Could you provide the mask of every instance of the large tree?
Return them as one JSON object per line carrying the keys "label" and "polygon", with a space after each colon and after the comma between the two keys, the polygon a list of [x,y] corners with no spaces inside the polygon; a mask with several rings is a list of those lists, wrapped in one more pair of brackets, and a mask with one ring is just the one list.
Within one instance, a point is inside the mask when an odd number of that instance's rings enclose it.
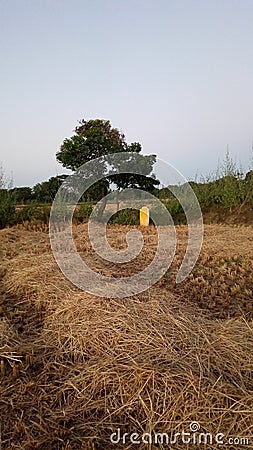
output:
{"label": "large tree", "polygon": [[[87,162],[99,157],[114,153],[125,152],[131,152],[133,155],[132,159],[141,152],[141,144],[137,142],[127,144],[124,134],[117,129],[112,127],[109,120],[96,119],[94,120],[81,120],[75,130],[75,134],[71,137],[65,139],[56,155],[57,160],[65,167],[69,169],[75,170],[79,167]],[[110,183],[114,183],[118,189],[123,189],[129,187],[138,188],[150,191],[154,190],[159,181],[150,177],[156,159],[156,155],[143,156],[142,167],[142,171],[146,175],[130,174],[123,174],[108,176],[96,184],[101,190],[101,197],[107,194]],[[120,172],[120,167],[117,168]]]}
{"label": "large tree", "polygon": [[127,146],[124,134],[120,133],[116,128],[112,128],[110,121],[106,120],[97,119],[95,120],[81,120],[75,129],[75,133],[72,137],[64,139],[59,151],[56,155],[57,160],[65,167],[72,170],[75,170],[86,162],[105,155],[106,154],[127,151]]}

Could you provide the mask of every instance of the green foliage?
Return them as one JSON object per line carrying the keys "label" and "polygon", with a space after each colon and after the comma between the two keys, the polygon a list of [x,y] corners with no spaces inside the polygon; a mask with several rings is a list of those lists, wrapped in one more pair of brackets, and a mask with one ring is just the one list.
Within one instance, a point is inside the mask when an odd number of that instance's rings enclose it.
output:
{"label": "green foliage", "polygon": [[99,201],[102,197],[108,193],[109,189],[109,183],[108,181],[103,179],[98,182],[93,184],[82,196],[80,200],[80,202],[88,202]]}
{"label": "green foliage", "polygon": [[253,208],[253,169],[246,174],[244,182],[245,184],[245,203],[246,201],[248,205]]}
{"label": "green foliage", "polygon": [[75,135],[69,138],[66,138],[60,148],[60,150],[56,155],[57,160],[65,167],[70,169],[75,170],[86,162],[107,154],[125,151],[127,151],[127,145],[125,141],[125,136],[116,129],[111,126],[110,121],[106,120],[97,119],[87,121],[81,120],[75,130]]}
{"label": "green foliage", "polygon": [[[185,214],[182,206],[177,198],[173,196],[173,197],[163,201],[163,203],[166,207],[172,218],[175,225],[183,224],[187,223]],[[163,225],[160,218],[160,221],[158,216],[158,220],[157,224],[159,225]]]}
{"label": "green foliage", "polygon": [[[117,129],[112,127],[109,120],[96,119],[87,121],[82,120],[76,128],[73,136],[65,139],[56,155],[57,160],[65,167],[70,169],[75,170],[86,163],[100,157],[111,154],[126,152],[131,153],[131,163],[145,175],[131,174],[125,173],[118,175],[108,176],[106,165],[101,164],[96,168],[97,173],[102,179],[96,184],[99,192],[103,187],[103,193],[102,197],[108,193],[109,183],[115,183],[119,190],[129,187],[139,188],[150,191],[154,190],[154,187],[159,184],[159,181],[154,179],[149,176],[152,171],[156,159],[155,155],[144,156],[137,158],[141,151],[141,144],[136,142],[127,145],[124,134]],[[82,200],[90,200],[94,199],[94,191],[91,189]],[[119,173],[123,171],[124,162],[120,161],[116,168],[114,161],[114,167]],[[101,207],[101,215],[106,205],[105,201],[102,209]],[[129,164],[129,161],[124,163]]]}
{"label": "green foliage", "polygon": [[[150,192],[155,192],[155,186],[159,185],[159,179],[158,181],[153,173],[152,175],[153,166],[156,161],[156,155],[140,155],[141,147],[139,143],[129,144],[127,151],[130,153],[127,161],[119,161],[119,163],[114,165],[114,168],[121,174],[119,175],[114,175],[108,179],[117,185],[118,189],[135,188],[144,190]],[[135,168],[135,173],[127,173],[127,167],[129,166]],[[121,173],[119,172],[124,172],[125,169],[126,173]]]}
{"label": "green foliage", "polygon": [[13,225],[15,221],[15,204],[13,196],[7,189],[0,189],[0,228],[3,228],[9,225]]}
{"label": "green foliage", "polygon": [[29,205],[24,207],[25,208],[16,209],[15,218],[15,223],[22,223],[28,221],[37,220],[46,224],[48,224],[50,215],[50,211],[51,207],[50,205],[40,205],[36,203],[33,203]]}
{"label": "green foliage", "polygon": [[171,199],[168,203],[167,201],[166,206],[168,210],[172,216],[173,217],[174,217],[179,214],[181,214],[183,213],[183,209],[182,206],[178,200],[179,199],[173,198],[175,199]]}
{"label": "green foliage", "polygon": [[31,205],[20,208],[16,208],[15,221],[17,223],[21,223],[26,221],[30,221],[34,219],[35,217],[35,211],[37,207],[37,205],[35,204],[31,204]]}
{"label": "green foliage", "polygon": [[167,199],[172,198],[174,197],[170,189],[168,188],[170,187],[164,187],[157,191],[156,196],[160,199]]}
{"label": "green foliage", "polygon": [[68,176],[64,174],[58,176],[52,177],[47,181],[40,183],[36,184],[33,188],[33,197],[37,202],[44,203],[52,203],[54,199],[56,194],[62,183],[67,177]]}
{"label": "green foliage", "polygon": [[228,210],[232,211],[235,208],[239,206],[246,200],[250,186],[243,178],[242,171],[237,166],[236,162],[231,157],[228,150],[227,150],[224,161],[219,165],[215,174],[211,175],[205,179],[203,177],[200,183],[190,182],[199,202],[203,212],[207,212],[212,208]]}
{"label": "green foliage", "polygon": [[109,221],[109,224],[113,224],[130,225],[139,225],[139,211],[134,209],[128,208],[119,211],[113,215]]}
{"label": "green foliage", "polygon": [[[149,191],[161,199],[171,215],[175,224],[186,224],[186,218],[181,203],[177,200],[176,195],[184,196],[184,185],[172,186],[165,187],[159,190],[155,187],[160,181],[151,179],[150,174],[156,159],[155,155],[144,156],[140,155],[141,147],[139,143],[126,144],[124,135],[117,130],[112,128],[109,121],[96,120],[86,122],[82,121],[80,126],[76,130],[76,135],[88,151],[83,153],[83,147],[79,149],[81,153],[76,157],[77,149],[69,145],[73,138],[68,139],[65,149],[65,140],[62,146],[64,153],[66,148],[70,147],[73,166],[83,163],[85,158],[96,157],[103,154],[107,151],[128,151],[132,153],[129,157],[129,161],[123,162],[127,165],[130,160],[136,169],[146,174],[145,176],[126,174],[110,176],[92,185],[81,198],[79,204],[76,208],[73,217],[76,222],[81,223],[88,220],[93,208],[93,202],[97,202],[106,195],[112,182],[120,189],[132,187]],[[224,161],[219,166],[215,174],[203,178],[199,181],[190,181],[189,183],[196,195],[203,213],[210,211],[220,213],[222,218],[230,211],[236,210],[240,212],[242,204],[253,208],[253,170],[249,171],[244,177],[234,161],[227,152]],[[28,187],[12,188],[12,181],[6,178],[2,165],[0,163],[0,228],[24,222],[35,220],[48,224],[51,204],[59,188],[68,175],[53,176],[47,181],[38,184],[32,188]],[[117,212],[109,220],[109,224],[120,224],[139,225],[139,211],[128,208]],[[97,220],[104,220],[110,217],[109,211],[105,210],[106,202],[101,202],[100,214],[98,213]],[[157,225],[163,225],[161,213],[153,211]],[[66,213],[65,218],[72,212],[63,210],[62,202],[59,202],[59,217],[62,217],[62,212]],[[123,169],[120,162],[117,170]],[[120,201],[125,198],[123,193]],[[101,216],[105,209],[104,217]],[[57,205],[55,209],[57,214]]]}
{"label": "green foliage", "polygon": [[84,222],[88,221],[89,218],[91,213],[92,213],[93,205],[91,202],[86,202],[84,203],[78,204],[74,212],[73,217],[74,221],[78,222],[76,223]]}
{"label": "green foliage", "polygon": [[46,224],[48,224],[50,215],[51,205],[40,205],[35,209],[35,212],[34,216],[35,220],[38,220]]}
{"label": "green foliage", "polygon": [[3,228],[14,223],[15,209],[15,204],[14,197],[11,191],[10,190],[12,184],[12,180],[6,178],[4,169],[3,168],[2,163],[0,166],[0,228]]}
{"label": "green foliage", "polygon": [[16,187],[10,190],[11,194],[12,193],[16,204],[25,204],[31,202],[33,199],[32,188],[28,187]]}
{"label": "green foliage", "polygon": [[211,191],[214,199],[213,203],[217,205],[222,205],[223,207],[231,209],[241,204],[245,197],[245,193],[244,184],[241,179],[237,176],[232,175],[228,175],[221,178],[213,183]]}

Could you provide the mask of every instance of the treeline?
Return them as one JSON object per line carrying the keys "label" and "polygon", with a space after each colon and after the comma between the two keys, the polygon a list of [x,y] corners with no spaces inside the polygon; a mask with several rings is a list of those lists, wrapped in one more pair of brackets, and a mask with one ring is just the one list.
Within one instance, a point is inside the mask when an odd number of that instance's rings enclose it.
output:
{"label": "treeline", "polygon": [[68,175],[61,175],[59,176],[52,177],[47,181],[37,184],[33,187],[17,187],[6,189],[1,189],[3,195],[4,191],[8,190],[8,192],[11,197],[13,202],[17,205],[25,205],[34,202],[42,203],[43,204],[48,203],[52,203],[55,196],[59,188],[64,180]]}
{"label": "treeline", "polygon": [[[11,181],[6,182],[4,179],[3,169],[0,168],[0,199],[0,228],[2,228],[27,221],[36,220],[46,223],[48,223],[50,214],[50,208],[56,194],[62,183],[67,177],[65,174],[53,177],[46,181],[37,184],[33,187],[11,187]],[[76,220],[87,219],[92,209],[92,203],[100,200],[103,196],[105,187],[103,181],[94,185],[81,197],[80,201],[81,205],[75,213]]]}
{"label": "treeline", "polygon": [[[52,177],[47,181],[42,182],[37,184],[33,187],[24,187],[4,188],[0,189],[0,196],[2,197],[7,195],[7,194],[11,197],[12,201],[15,205],[27,205],[35,202],[41,204],[51,204],[54,199],[56,194],[62,183],[68,176],[64,174],[58,176]],[[86,201],[90,202],[98,201],[103,196],[105,189],[105,184],[102,180],[89,188],[85,194],[81,197],[80,202],[84,202]]]}
{"label": "treeline", "polygon": [[[210,181],[197,182],[191,181],[188,183],[191,187],[196,195],[202,210],[202,212],[206,212],[213,207],[221,207],[225,210],[229,210],[231,211],[235,208],[244,204],[253,207],[253,169],[244,176],[238,173],[237,175],[231,174],[223,176],[220,178]],[[179,192],[184,190],[184,185],[180,186],[170,186],[160,189],[156,194],[160,199],[174,203],[174,207],[175,209],[179,208],[179,203],[178,201],[171,191]]]}
{"label": "treeline", "polygon": [[[217,179],[211,180],[207,179],[199,182],[193,181],[189,182],[197,197],[201,207],[204,212],[213,206],[221,206],[231,209],[245,203],[253,207],[253,169],[244,176],[240,172],[227,174]],[[68,176],[64,174],[58,176],[52,177],[47,181],[37,184],[33,187],[20,187],[0,189],[0,198],[8,196],[15,205],[28,205],[32,203],[41,204],[52,204],[56,194],[62,183]],[[106,188],[108,193],[111,190],[100,182],[89,188],[85,194],[81,197],[80,202],[98,202],[103,196]],[[181,186],[170,186],[158,189],[156,188],[152,190],[152,194],[162,200],[167,200],[174,201],[176,206],[176,197],[171,193],[184,190],[184,185]]]}
{"label": "treeline", "polygon": [[[210,211],[222,211],[223,214],[228,214],[243,206],[253,209],[253,169],[244,175],[233,167],[228,166],[224,172],[220,173],[220,177],[216,178],[198,181],[190,181],[189,183],[195,193],[201,208],[204,215]],[[50,208],[56,194],[62,182],[66,179],[67,175],[59,175],[61,176],[52,177],[47,181],[37,184],[33,188],[27,187],[17,187],[15,188],[7,187],[0,189],[0,228],[26,221],[37,220],[48,223],[50,212]],[[185,223],[186,221],[182,206],[177,198],[177,192],[180,196],[180,191],[184,192],[184,185],[179,186],[170,186],[159,189],[156,188],[152,190],[152,194],[159,198],[165,205],[171,214],[173,219],[176,224]],[[92,205],[98,201],[103,197],[105,186],[108,193],[108,187],[99,182],[90,188],[80,200],[80,204],[76,209],[74,217],[77,222],[81,222],[87,220],[92,210]],[[116,216],[112,218],[111,223],[121,223],[138,224],[138,212],[129,210],[119,211]]]}

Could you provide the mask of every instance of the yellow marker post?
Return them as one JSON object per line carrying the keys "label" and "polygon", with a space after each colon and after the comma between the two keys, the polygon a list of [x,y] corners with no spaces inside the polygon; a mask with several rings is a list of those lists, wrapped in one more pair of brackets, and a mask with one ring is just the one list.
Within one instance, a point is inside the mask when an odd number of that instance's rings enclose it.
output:
{"label": "yellow marker post", "polygon": [[149,224],[149,208],[144,206],[140,210],[140,225],[143,226],[148,226]]}

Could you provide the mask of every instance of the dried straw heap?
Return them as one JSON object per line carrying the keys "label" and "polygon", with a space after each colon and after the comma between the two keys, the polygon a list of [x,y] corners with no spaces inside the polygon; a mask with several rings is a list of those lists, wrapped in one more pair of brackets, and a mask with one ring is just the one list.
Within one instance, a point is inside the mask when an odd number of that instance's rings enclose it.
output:
{"label": "dried straw heap", "polygon": [[[64,278],[57,266],[51,252],[48,235],[42,231],[29,231],[21,227],[1,231],[1,330],[0,344],[1,378],[0,412],[1,420],[1,449],[70,449],[168,449],[197,448],[194,444],[141,443],[136,445],[127,440],[113,445],[109,436],[119,427],[122,433],[166,433],[188,431],[191,422],[198,421],[202,432],[219,433],[232,437],[248,437],[253,446],[253,391],[252,250],[253,230],[249,227],[206,226],[204,244],[201,256],[193,273],[182,285],[176,286],[174,278],[186,244],[186,227],[178,227],[179,246],[174,263],[162,280],[146,292],[127,299],[117,300],[98,298],[80,291]],[[116,277],[123,272],[112,265],[96,260],[87,241],[87,228],[80,225],[74,231],[77,247],[81,255],[97,266],[97,270]],[[144,230],[145,239],[144,254],[124,271],[130,273],[148,263],[155,251],[156,235],[154,228]],[[127,227],[109,227],[109,239],[115,247],[122,248]],[[212,449],[217,447],[214,443],[204,447]],[[243,448],[237,445],[229,445],[230,449]]]}

